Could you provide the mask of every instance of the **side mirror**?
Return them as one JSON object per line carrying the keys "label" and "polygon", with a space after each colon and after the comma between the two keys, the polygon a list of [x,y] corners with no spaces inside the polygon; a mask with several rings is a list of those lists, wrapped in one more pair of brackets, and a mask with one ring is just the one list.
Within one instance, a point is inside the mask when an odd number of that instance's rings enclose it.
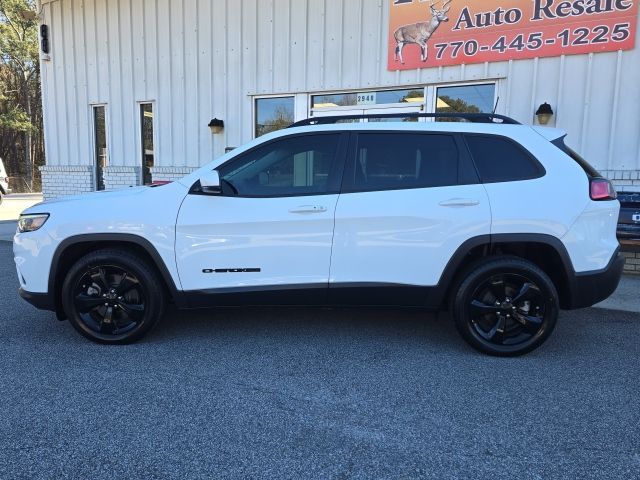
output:
{"label": "side mirror", "polygon": [[222,193],[221,184],[219,174],[216,170],[209,172],[201,177],[200,178],[200,183],[202,192],[206,194],[218,195]]}

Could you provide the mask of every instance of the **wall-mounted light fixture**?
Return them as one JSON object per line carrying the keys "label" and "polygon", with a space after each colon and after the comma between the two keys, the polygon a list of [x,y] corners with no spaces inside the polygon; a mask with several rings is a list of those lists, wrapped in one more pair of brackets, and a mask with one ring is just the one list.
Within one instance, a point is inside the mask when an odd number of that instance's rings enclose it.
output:
{"label": "wall-mounted light fixture", "polygon": [[51,59],[50,54],[49,30],[48,25],[42,24],[40,27],[40,47],[42,55],[42,60],[48,61]]}
{"label": "wall-mounted light fixture", "polygon": [[540,105],[538,109],[535,113],[538,119],[538,123],[541,125],[547,125],[551,119],[554,114],[553,109],[552,111],[551,105],[546,102]]}
{"label": "wall-mounted light fixture", "polygon": [[224,121],[216,118],[213,118],[208,125],[211,130],[212,134],[217,134],[222,132],[224,128]]}

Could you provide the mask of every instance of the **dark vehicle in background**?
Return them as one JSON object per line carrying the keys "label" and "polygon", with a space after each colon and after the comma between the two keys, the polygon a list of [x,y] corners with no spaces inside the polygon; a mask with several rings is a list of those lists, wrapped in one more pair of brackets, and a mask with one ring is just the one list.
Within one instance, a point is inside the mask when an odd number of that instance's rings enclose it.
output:
{"label": "dark vehicle in background", "polygon": [[618,194],[618,198],[621,204],[621,207],[617,231],[617,235],[620,241],[627,241],[631,240],[640,242],[640,192],[622,192]]}
{"label": "dark vehicle in background", "polygon": [[2,204],[3,196],[10,193],[8,182],[8,177],[5,169],[3,163],[2,158],[0,158],[0,204]]}

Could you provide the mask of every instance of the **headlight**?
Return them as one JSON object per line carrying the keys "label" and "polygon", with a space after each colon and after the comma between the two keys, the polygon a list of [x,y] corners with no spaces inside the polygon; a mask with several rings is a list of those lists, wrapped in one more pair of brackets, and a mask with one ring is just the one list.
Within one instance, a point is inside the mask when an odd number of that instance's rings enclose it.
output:
{"label": "headlight", "polygon": [[41,228],[45,223],[49,217],[49,214],[26,214],[20,216],[18,223],[18,228],[20,233],[32,232],[37,230]]}

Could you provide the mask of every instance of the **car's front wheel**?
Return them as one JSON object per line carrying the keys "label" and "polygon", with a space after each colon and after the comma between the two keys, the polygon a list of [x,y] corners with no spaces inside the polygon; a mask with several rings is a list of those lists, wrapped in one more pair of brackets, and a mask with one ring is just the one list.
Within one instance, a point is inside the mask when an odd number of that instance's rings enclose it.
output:
{"label": "car's front wheel", "polygon": [[86,255],[78,260],[71,268],[63,284],[62,291],[62,301],[64,310],[74,328],[83,335],[93,341],[106,344],[127,344],[139,340],[157,324],[163,313],[165,304],[164,291],[154,269],[143,260],[131,253],[123,250],[100,250]]}
{"label": "car's front wheel", "polygon": [[472,346],[482,352],[499,356],[516,356],[530,352],[544,343],[555,327],[559,311],[559,301],[556,288],[546,273],[529,261],[516,257],[505,256],[492,258],[477,264],[464,275],[455,293],[452,304],[452,312],[457,329],[465,340]]}

